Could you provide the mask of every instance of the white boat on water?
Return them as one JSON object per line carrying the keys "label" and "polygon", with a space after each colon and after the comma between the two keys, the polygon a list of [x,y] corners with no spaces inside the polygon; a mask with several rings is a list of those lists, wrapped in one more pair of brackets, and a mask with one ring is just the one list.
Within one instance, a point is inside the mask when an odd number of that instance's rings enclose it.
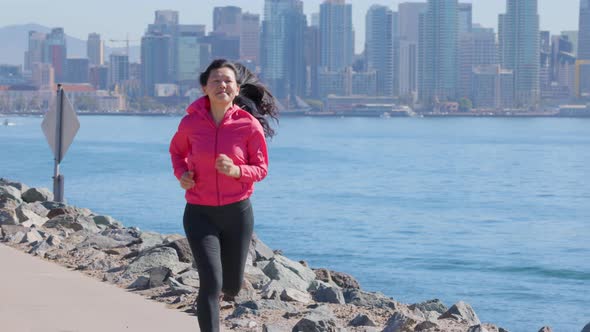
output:
{"label": "white boat on water", "polygon": [[15,126],[16,124],[17,123],[11,122],[7,119],[5,119],[2,124],[5,126]]}

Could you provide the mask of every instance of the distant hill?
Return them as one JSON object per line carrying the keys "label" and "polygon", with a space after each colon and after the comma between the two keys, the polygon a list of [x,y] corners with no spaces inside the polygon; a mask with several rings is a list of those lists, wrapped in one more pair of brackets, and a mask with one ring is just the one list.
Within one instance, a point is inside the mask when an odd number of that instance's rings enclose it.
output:
{"label": "distant hill", "polygon": [[[28,48],[28,32],[32,30],[47,33],[51,31],[51,27],[47,27],[33,23],[0,27],[0,64],[24,65],[24,53]],[[68,36],[66,31],[67,57],[86,57],[86,40],[82,40],[74,37]],[[130,62],[139,62],[139,57],[140,47],[136,46],[130,46]],[[113,48],[105,47],[105,61],[112,52],[125,52],[125,48]]]}

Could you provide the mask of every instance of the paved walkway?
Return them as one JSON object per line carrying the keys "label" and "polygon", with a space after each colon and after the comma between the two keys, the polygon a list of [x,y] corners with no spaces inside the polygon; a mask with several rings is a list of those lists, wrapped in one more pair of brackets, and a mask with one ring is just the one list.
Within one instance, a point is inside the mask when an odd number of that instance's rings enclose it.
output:
{"label": "paved walkway", "polygon": [[98,281],[79,272],[69,270],[61,266],[21,252],[15,249],[0,244],[0,331],[11,332],[129,332],[172,331],[177,332],[198,331],[198,323],[196,317],[176,310],[166,308],[164,304],[155,302],[112,285]]}

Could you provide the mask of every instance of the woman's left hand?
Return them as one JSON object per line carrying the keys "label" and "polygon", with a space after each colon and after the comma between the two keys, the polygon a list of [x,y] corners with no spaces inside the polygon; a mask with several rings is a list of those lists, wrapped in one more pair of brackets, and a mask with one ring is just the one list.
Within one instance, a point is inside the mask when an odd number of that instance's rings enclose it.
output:
{"label": "woman's left hand", "polygon": [[231,158],[224,154],[219,154],[216,160],[215,164],[215,168],[221,173],[234,178],[239,178],[241,175],[240,167],[236,166]]}

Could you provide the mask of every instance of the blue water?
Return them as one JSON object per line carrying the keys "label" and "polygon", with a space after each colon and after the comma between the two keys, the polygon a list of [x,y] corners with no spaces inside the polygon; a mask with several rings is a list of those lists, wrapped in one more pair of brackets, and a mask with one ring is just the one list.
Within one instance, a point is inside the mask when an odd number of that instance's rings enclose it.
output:
{"label": "blue water", "polygon": [[[462,299],[473,306],[482,321],[495,323],[512,331],[536,331],[545,324],[557,331],[580,331],[590,318],[590,119],[569,119],[355,118],[283,118],[278,129],[279,135],[270,142],[270,173],[266,180],[258,184],[253,200],[257,233],[271,248],[280,249],[292,259],[308,261],[312,267],[326,267],[354,275],[366,290],[379,291],[407,304],[438,297],[448,306]],[[125,224],[165,233],[181,233],[183,194],[172,174],[167,151],[169,140],[179,121],[180,117],[118,117],[80,116],[81,129],[60,167],[66,179],[65,195],[69,203],[114,216]],[[36,186],[52,187],[53,163],[49,148],[40,129],[41,118],[13,118],[17,126],[0,126],[0,175]]]}

